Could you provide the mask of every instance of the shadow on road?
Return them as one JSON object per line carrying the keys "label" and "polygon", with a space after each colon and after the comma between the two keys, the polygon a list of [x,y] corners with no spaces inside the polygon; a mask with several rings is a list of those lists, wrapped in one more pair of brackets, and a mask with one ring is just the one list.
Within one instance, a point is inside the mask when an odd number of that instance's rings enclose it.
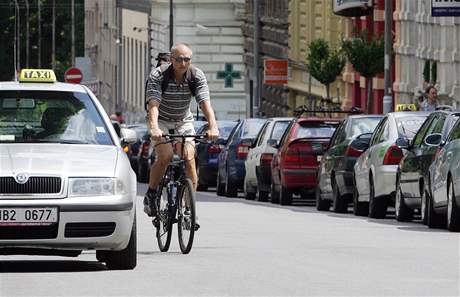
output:
{"label": "shadow on road", "polygon": [[106,266],[100,262],[94,261],[59,260],[22,260],[16,261],[10,260],[8,261],[0,261],[0,273],[22,273],[26,272],[33,273],[40,273],[63,272],[86,272],[103,271],[107,270]]}

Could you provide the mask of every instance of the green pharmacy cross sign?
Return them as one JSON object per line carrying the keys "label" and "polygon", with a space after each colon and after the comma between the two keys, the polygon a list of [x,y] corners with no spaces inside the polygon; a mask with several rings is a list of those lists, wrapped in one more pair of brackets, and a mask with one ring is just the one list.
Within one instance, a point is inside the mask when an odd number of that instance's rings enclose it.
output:
{"label": "green pharmacy cross sign", "polygon": [[241,79],[241,73],[238,71],[234,71],[233,68],[233,64],[227,63],[225,63],[225,71],[218,71],[217,74],[217,79],[224,79],[225,81],[225,88],[233,88],[233,80],[236,79]]}

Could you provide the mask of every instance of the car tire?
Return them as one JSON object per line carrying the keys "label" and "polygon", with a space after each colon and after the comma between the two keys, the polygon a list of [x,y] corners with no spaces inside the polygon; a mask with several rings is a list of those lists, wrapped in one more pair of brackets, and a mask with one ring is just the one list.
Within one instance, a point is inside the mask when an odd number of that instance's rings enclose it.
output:
{"label": "car tire", "polygon": [[368,216],[371,218],[378,219],[382,219],[386,217],[387,207],[386,199],[383,197],[375,197],[375,193],[373,179],[374,178],[370,177],[369,182],[370,191],[369,196],[369,212]]}
{"label": "car tire", "polygon": [[451,177],[449,180],[448,187],[449,185],[448,191],[447,204],[448,202],[447,213],[447,229],[452,232],[460,232],[460,210],[456,202],[454,186],[452,179]]}
{"label": "car tire", "polygon": [[282,205],[291,205],[292,203],[292,199],[293,193],[287,188],[281,185],[281,189],[279,197],[279,204]]}
{"label": "car tire", "polygon": [[105,257],[105,261],[108,268],[112,270],[123,270],[134,269],[137,264],[137,247],[136,224],[136,216],[135,214],[131,232],[130,239],[126,248],[120,251],[107,251]]}
{"label": "car tire", "polygon": [[143,183],[148,183],[149,181],[149,174],[150,168],[147,166],[143,165],[140,163],[139,162],[138,177],[138,182]]}
{"label": "car tire", "polygon": [[230,197],[237,197],[238,191],[238,190],[237,186],[230,182],[229,177],[228,171],[226,175],[225,192],[225,196]]}
{"label": "car tire", "polygon": [[395,203],[395,217],[398,222],[407,222],[412,221],[414,211],[405,204],[404,198],[401,192],[399,178],[397,178],[396,186]]}
{"label": "car tire", "polygon": [[249,187],[246,181],[245,183],[244,192],[244,196],[246,200],[254,200],[256,197],[256,191],[249,191],[252,190],[250,186]]}
{"label": "car tire", "polygon": [[421,203],[421,212],[420,210],[421,216],[422,224],[427,225],[428,211],[428,204],[427,197],[428,199],[428,194],[427,190],[423,190],[422,192]]}
{"label": "car tire", "polygon": [[273,204],[279,204],[279,195],[280,195],[278,191],[276,191],[276,187],[272,181],[270,188],[270,202]]}
{"label": "car tire", "polygon": [[221,181],[221,179],[219,172],[217,175],[216,188],[216,192],[217,196],[224,196],[225,194],[225,183],[224,185]]}
{"label": "car tire", "polygon": [[197,191],[208,191],[208,186],[206,185],[200,184],[198,183],[197,187]]}
{"label": "car tire", "polygon": [[426,201],[427,199],[427,226],[430,228],[438,228],[440,229],[445,228],[446,222],[443,217],[443,216],[435,212],[433,203],[433,199],[431,195],[427,192],[426,194],[428,195]]}
{"label": "car tire", "polygon": [[265,191],[261,191],[259,188],[257,196],[257,200],[261,202],[265,202],[268,201],[269,192]]}
{"label": "car tire", "polygon": [[353,191],[353,212],[355,216],[368,216],[369,208],[369,203],[367,202],[360,202],[358,198],[359,198],[359,193],[356,187],[356,181],[355,184]]}
{"label": "car tire", "polygon": [[341,195],[337,184],[335,180],[335,178],[334,178],[330,181],[332,182],[333,196],[333,206],[332,208],[334,213],[347,213],[348,203],[346,197]]}
{"label": "car tire", "polygon": [[316,187],[315,195],[316,201],[316,209],[319,211],[329,211],[331,202],[328,200],[323,199],[321,196],[321,191],[319,187],[320,186]]}

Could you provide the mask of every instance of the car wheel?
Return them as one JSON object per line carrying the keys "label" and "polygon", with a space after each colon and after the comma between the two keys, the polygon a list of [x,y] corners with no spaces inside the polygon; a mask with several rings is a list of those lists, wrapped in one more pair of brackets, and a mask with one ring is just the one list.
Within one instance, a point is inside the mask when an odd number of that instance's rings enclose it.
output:
{"label": "car wheel", "polygon": [[279,193],[280,192],[276,191],[276,187],[272,181],[270,188],[270,199],[271,203],[276,204],[280,203],[279,202]]}
{"label": "car wheel", "polygon": [[219,173],[217,174],[216,189],[216,194],[219,196],[224,196],[225,194],[225,183],[224,185],[221,181],[221,177]]}
{"label": "car wheel", "polygon": [[237,186],[231,183],[230,181],[228,171],[226,175],[225,192],[225,196],[230,197],[237,197],[238,191]]}
{"label": "car wheel", "polygon": [[316,187],[315,195],[316,201],[316,209],[319,211],[329,211],[330,207],[330,201],[321,198],[321,191],[319,187],[320,186]]}
{"label": "car wheel", "polygon": [[336,213],[346,213],[348,205],[347,200],[344,196],[341,195],[337,184],[335,178],[331,180],[332,184],[333,194],[333,211]]}
{"label": "car wheel", "polygon": [[135,215],[133,223],[129,242],[126,248],[120,251],[107,251],[105,257],[105,261],[108,268],[112,270],[120,270],[135,269],[137,262],[137,251],[136,228],[136,217]]}
{"label": "car wheel", "polygon": [[356,187],[356,182],[354,183],[353,194],[353,212],[355,216],[367,216],[369,211],[369,206],[367,202],[360,202],[358,198],[359,198],[359,193]]}
{"label": "car wheel", "polygon": [[138,176],[138,181],[141,183],[148,183],[149,181],[149,167],[140,163],[139,165]]}
{"label": "car wheel", "polygon": [[281,185],[281,189],[280,193],[279,202],[280,205],[291,205],[292,203],[292,199],[293,193],[287,188]]}
{"label": "car wheel", "polygon": [[445,220],[444,220],[442,215],[437,214],[434,209],[434,205],[432,196],[427,192],[426,191],[427,211],[427,226],[430,228],[445,228]]}
{"label": "car wheel", "polygon": [[407,206],[402,195],[400,185],[399,179],[398,177],[396,184],[395,208],[395,216],[396,220],[400,222],[404,222],[411,221],[413,217],[413,210],[408,207]]}
{"label": "car wheel", "polygon": [[263,202],[269,201],[268,200],[269,192],[263,191],[262,191],[259,189],[258,191],[257,200]]}
{"label": "car wheel", "polygon": [[254,200],[256,197],[256,191],[252,191],[251,187],[249,186],[247,182],[245,182],[244,191],[244,195],[246,200]]}
{"label": "car wheel", "polygon": [[426,190],[424,190],[422,191],[421,204],[421,219],[423,224],[426,225],[427,225],[428,211],[428,206],[427,208],[428,203],[427,200],[428,194]]}
{"label": "car wheel", "polygon": [[368,215],[370,218],[381,219],[385,218],[387,209],[387,205],[384,197],[375,197],[375,192],[373,179],[374,178],[370,177],[369,182],[370,191],[369,198],[369,215]]}
{"label": "car wheel", "polygon": [[208,185],[200,183],[200,180],[202,180],[205,178],[202,178],[201,170],[199,168],[198,164],[196,164],[197,177],[198,177],[197,191],[207,191],[208,189]]}
{"label": "car wheel", "polygon": [[448,190],[448,194],[447,200],[448,198],[447,213],[447,228],[449,231],[456,232],[460,232],[460,210],[456,202],[456,198],[454,189],[454,185],[452,181],[452,179],[450,179],[448,185],[449,186]]}

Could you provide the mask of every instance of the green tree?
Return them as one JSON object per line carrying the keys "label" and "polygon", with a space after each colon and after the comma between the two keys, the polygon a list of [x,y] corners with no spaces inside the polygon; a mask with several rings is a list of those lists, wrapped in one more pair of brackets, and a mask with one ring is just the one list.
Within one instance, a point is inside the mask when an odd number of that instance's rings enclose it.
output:
{"label": "green tree", "polygon": [[348,39],[342,39],[342,48],[348,60],[352,65],[356,71],[366,78],[368,83],[367,90],[367,111],[368,113],[373,102],[372,97],[373,79],[376,75],[384,71],[384,40],[383,36],[378,37],[370,34],[366,29],[360,32],[355,31],[352,38]]}
{"label": "green tree", "polygon": [[336,80],[337,76],[341,74],[346,62],[340,51],[331,49],[325,40],[320,38],[312,41],[309,45],[309,51],[307,57],[307,66],[312,77],[313,77],[321,83],[325,85],[326,89],[326,99],[330,101],[330,84]]}

